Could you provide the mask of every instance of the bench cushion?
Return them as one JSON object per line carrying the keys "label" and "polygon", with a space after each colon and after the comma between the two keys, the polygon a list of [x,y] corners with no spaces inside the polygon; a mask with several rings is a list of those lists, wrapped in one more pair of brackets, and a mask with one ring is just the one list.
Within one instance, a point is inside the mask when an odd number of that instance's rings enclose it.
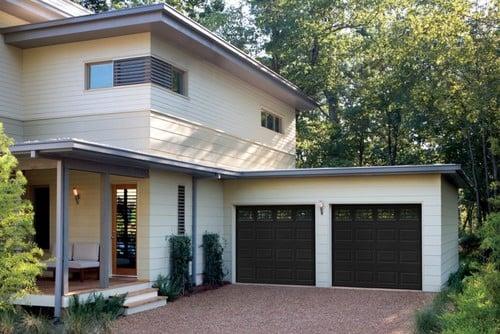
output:
{"label": "bench cushion", "polygon": [[99,243],[88,243],[78,242],[73,244],[73,252],[72,261],[99,261]]}
{"label": "bench cushion", "polygon": [[71,269],[79,269],[94,268],[98,268],[99,266],[99,262],[97,261],[84,261],[81,260],[77,261],[69,261],[68,263],[68,267]]}

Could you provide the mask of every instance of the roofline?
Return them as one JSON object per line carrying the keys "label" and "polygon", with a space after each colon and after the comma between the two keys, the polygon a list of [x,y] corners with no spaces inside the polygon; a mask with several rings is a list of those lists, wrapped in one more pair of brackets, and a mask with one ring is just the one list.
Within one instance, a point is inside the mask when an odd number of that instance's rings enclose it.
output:
{"label": "roofline", "polygon": [[[62,43],[66,43],[72,40],[78,41],[86,32],[91,36],[98,31],[113,31],[116,37],[118,29],[130,29],[134,26],[137,31],[151,31],[154,24],[163,24],[178,31],[179,33],[187,35],[183,28],[187,28],[193,35],[187,37],[201,44],[205,44],[204,47],[218,51],[221,56],[235,59],[248,66],[257,73],[276,84],[289,93],[294,95],[301,100],[302,110],[314,109],[318,106],[317,102],[300,90],[297,86],[202,26],[196,22],[180,13],[171,6],[163,4],[137,7],[69,18],[54,20],[46,22],[23,25],[0,29],[0,33],[4,35],[6,43],[22,48],[57,44],[56,37],[67,36]],[[56,29],[62,27],[66,28],[64,32]],[[81,27],[85,24],[90,24],[90,26]],[[129,30],[124,34],[131,34]],[[76,26],[81,25],[80,30]],[[86,40],[95,38],[90,37]]]}
{"label": "roofline", "polygon": [[448,177],[456,186],[463,187],[471,185],[459,164],[412,165],[390,166],[355,167],[312,168],[247,171],[238,171],[185,162],[156,155],[72,138],[61,138],[61,139],[27,142],[11,145],[11,152],[15,155],[31,154],[31,152],[36,152],[41,156],[72,151],[84,151],[98,154],[102,154],[120,158],[133,160],[152,165],[207,177],[215,177],[221,179],[255,179],[278,178],[300,178],[323,177],[362,176],[403,175],[438,174]]}

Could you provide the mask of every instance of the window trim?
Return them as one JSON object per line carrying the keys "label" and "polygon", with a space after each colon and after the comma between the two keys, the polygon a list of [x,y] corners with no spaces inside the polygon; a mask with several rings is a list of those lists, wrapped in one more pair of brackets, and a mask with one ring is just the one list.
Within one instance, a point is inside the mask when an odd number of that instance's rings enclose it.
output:
{"label": "window trim", "polygon": [[[280,115],[276,113],[272,112],[265,108],[261,108],[260,111],[260,123],[261,127],[268,130],[278,134],[284,134],[283,121],[284,118]],[[268,116],[272,116],[273,118],[273,128],[270,128],[265,125],[262,124],[263,116],[264,113]],[[277,130],[276,131],[275,126],[276,120],[279,120],[279,129]]]}

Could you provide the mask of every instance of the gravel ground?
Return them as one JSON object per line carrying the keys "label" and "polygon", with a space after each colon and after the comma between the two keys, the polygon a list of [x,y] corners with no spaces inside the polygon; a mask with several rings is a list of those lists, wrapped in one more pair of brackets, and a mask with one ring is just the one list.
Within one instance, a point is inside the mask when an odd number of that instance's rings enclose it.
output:
{"label": "gravel ground", "polygon": [[433,294],[418,292],[323,288],[246,285],[229,285],[222,288],[182,298],[161,308],[121,318],[114,325],[114,333],[295,333],[411,333],[413,324],[413,312],[432,299]]}

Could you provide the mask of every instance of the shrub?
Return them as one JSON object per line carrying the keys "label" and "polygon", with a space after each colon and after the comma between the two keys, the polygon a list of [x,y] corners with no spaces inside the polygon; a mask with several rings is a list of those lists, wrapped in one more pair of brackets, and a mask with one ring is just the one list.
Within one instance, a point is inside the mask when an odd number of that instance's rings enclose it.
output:
{"label": "shrub", "polygon": [[461,251],[462,254],[466,256],[470,255],[473,253],[478,251],[480,247],[481,243],[481,239],[478,235],[470,233],[466,234],[464,234],[459,240],[459,244]]}
{"label": "shrub", "polygon": [[123,314],[123,306],[126,295],[115,296],[108,298],[104,298],[102,294],[97,295],[93,294],[85,301],[81,302],[77,296],[73,296],[70,300],[69,306],[66,310],[63,319],[65,332],[73,334],[96,333],[106,333],[110,332],[111,324],[114,319]]}
{"label": "shrub", "polygon": [[49,318],[41,314],[34,314],[19,307],[17,308],[10,308],[0,312],[0,333],[5,334],[29,333],[36,334],[49,334],[55,332],[55,328]]}
{"label": "shrub", "polygon": [[168,301],[172,301],[176,299],[181,293],[181,288],[179,282],[175,282],[168,277],[169,276],[159,275],[154,284],[153,285],[154,288],[158,288],[158,292],[160,296],[166,296]]}
{"label": "shrub", "polygon": [[219,286],[223,284],[223,280],[225,275],[223,269],[223,247],[220,241],[219,235],[214,233],[207,233],[203,235],[203,240],[202,245],[204,253],[204,274],[203,279],[204,283],[213,286]]}
{"label": "shrub", "polygon": [[36,290],[36,277],[41,274],[43,266],[40,260],[43,251],[37,247],[32,240],[35,233],[33,225],[33,212],[31,204],[23,198],[27,181],[21,171],[16,171],[18,162],[9,150],[9,146],[14,142],[3,134],[3,126],[0,122],[0,308],[10,308],[12,299],[19,297],[29,292]]}
{"label": "shrub", "polygon": [[433,300],[432,303],[421,310],[417,311],[415,315],[415,332],[421,334],[440,333],[442,328],[442,321],[441,316],[446,310],[450,301],[449,296],[449,289],[444,289],[436,295]]}
{"label": "shrub", "polygon": [[485,272],[479,273],[465,279],[463,292],[452,296],[454,307],[452,312],[445,313],[442,317],[443,329],[443,333],[496,333],[500,332],[500,311],[498,298],[500,287],[500,275],[498,271],[494,271],[491,265]]}
{"label": "shrub", "polygon": [[191,291],[191,283],[189,275],[189,263],[192,259],[191,250],[191,239],[187,236],[169,236],[170,250],[170,281],[180,289],[180,294],[183,294],[186,290]]}
{"label": "shrub", "polygon": [[490,214],[484,224],[481,230],[481,235],[483,238],[481,245],[482,249],[490,251],[490,258],[491,262],[495,264],[496,270],[500,270],[500,212],[495,212]]}

